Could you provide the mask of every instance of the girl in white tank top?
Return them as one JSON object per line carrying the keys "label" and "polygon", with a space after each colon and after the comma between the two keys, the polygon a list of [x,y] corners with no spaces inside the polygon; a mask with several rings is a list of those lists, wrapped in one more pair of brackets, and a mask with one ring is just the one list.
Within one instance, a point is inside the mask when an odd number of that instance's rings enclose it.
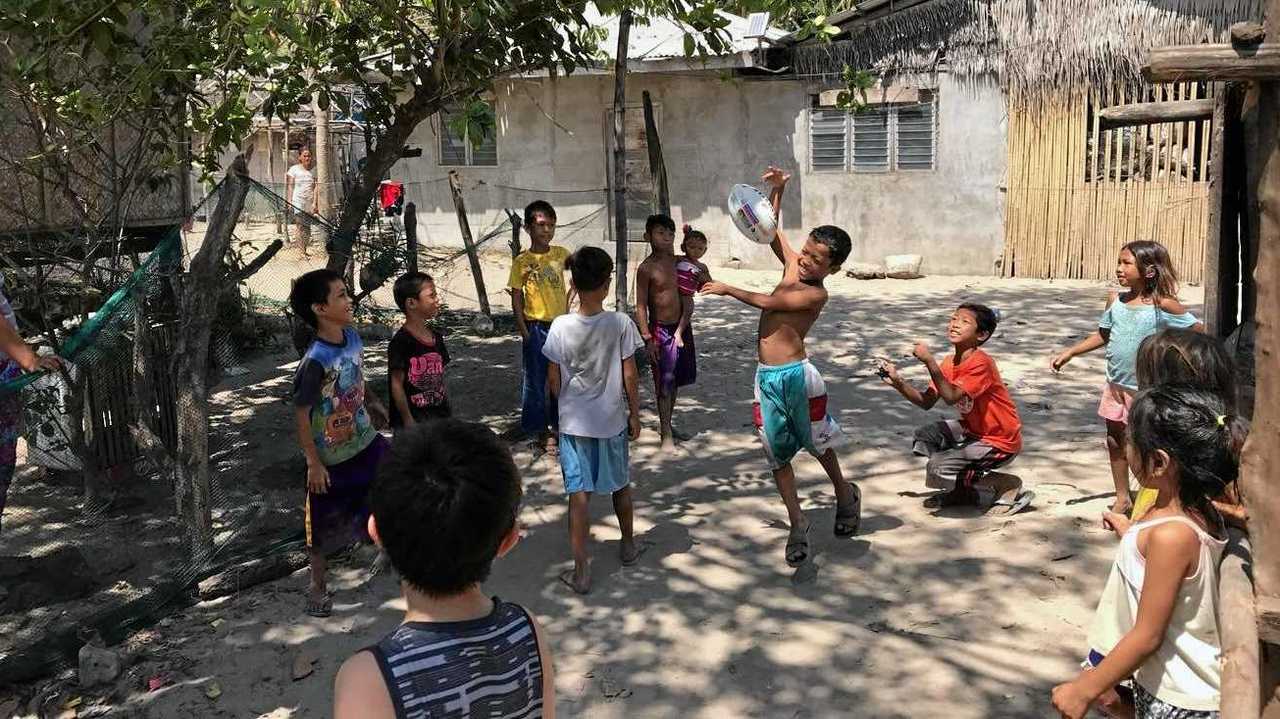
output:
{"label": "girl in white tank top", "polygon": [[1138,395],[1130,412],[1127,447],[1129,465],[1141,484],[1159,492],[1153,508],[1123,535],[1089,635],[1089,646],[1102,658],[1072,681],[1054,688],[1052,700],[1062,717],[1079,719],[1120,681],[1133,676],[1135,713],[1138,719],[1217,719],[1221,681],[1217,602],[1218,565],[1225,545],[1225,528],[1210,500],[1238,475],[1238,451],[1246,430],[1242,421],[1229,416],[1222,400],[1214,394],[1190,387],[1158,386]]}

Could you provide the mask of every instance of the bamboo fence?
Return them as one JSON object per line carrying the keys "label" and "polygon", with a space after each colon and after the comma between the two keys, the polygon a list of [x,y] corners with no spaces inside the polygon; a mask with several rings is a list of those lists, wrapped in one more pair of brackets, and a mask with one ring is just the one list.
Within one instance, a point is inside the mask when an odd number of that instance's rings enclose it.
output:
{"label": "bamboo fence", "polygon": [[1017,277],[1107,279],[1112,276],[1120,246],[1138,238],[1159,241],[1169,249],[1183,282],[1198,283],[1202,280],[1208,213],[1208,153],[1211,127],[1208,121],[1182,122],[1106,130],[1099,128],[1098,109],[1137,102],[1182,100],[1208,96],[1209,89],[1193,82],[1151,86],[1104,87],[1074,92],[1058,98],[1010,98],[1008,133],[1008,194],[1002,274]]}

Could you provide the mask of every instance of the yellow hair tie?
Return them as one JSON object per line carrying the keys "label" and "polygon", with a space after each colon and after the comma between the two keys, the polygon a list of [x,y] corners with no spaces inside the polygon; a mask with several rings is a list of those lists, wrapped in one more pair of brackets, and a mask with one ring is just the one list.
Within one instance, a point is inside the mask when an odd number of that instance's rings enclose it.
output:
{"label": "yellow hair tie", "polygon": [[1225,427],[1227,415],[1218,415],[1216,419],[1217,419],[1217,425],[1220,427]]}

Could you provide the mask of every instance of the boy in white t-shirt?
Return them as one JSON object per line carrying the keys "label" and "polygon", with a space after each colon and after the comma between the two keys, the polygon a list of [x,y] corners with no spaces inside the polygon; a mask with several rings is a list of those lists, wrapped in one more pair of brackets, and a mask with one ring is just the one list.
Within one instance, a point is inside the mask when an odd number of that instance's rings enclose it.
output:
{"label": "boy in white t-shirt", "polygon": [[[318,204],[315,189],[315,181],[312,169],[313,161],[311,151],[304,147],[298,152],[298,163],[289,167],[286,173],[285,196],[295,209],[313,215],[318,214]],[[306,218],[291,212],[295,226],[295,237],[299,247],[304,256],[309,255],[310,223]]]}
{"label": "boy in white t-shirt", "polygon": [[613,263],[609,255],[597,247],[584,247],[564,261],[581,302],[577,312],[559,316],[552,322],[542,351],[549,361],[548,382],[552,395],[558,397],[561,465],[565,489],[570,501],[570,537],[575,569],[560,576],[577,594],[589,593],[591,583],[587,547],[589,536],[589,497],[591,493],[610,492],[622,535],[620,557],[623,566],[634,564],[640,555],[634,540],[632,494],[629,484],[628,442],[640,436],[638,378],[634,354],[645,345],[636,327],[627,315],[602,309],[609,292]]}

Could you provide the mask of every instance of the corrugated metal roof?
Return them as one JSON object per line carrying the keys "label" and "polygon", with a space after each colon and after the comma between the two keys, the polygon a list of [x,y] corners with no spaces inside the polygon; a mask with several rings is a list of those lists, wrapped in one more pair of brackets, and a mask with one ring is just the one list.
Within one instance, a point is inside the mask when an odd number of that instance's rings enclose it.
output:
{"label": "corrugated metal roof", "polygon": [[[655,60],[685,57],[684,38],[690,27],[666,18],[649,18],[646,24],[633,24],[629,32],[628,53],[629,61]],[[726,28],[729,38],[729,45],[724,54],[729,55],[756,49],[759,43],[756,38],[746,38],[749,25],[747,18],[721,11],[716,12],[729,23]],[[607,30],[607,36],[600,44],[601,50],[610,61],[616,58],[618,27],[618,16],[603,16],[594,4],[588,4],[584,14],[591,23]],[[783,30],[770,26],[765,33],[765,40],[778,40],[788,34]]]}

